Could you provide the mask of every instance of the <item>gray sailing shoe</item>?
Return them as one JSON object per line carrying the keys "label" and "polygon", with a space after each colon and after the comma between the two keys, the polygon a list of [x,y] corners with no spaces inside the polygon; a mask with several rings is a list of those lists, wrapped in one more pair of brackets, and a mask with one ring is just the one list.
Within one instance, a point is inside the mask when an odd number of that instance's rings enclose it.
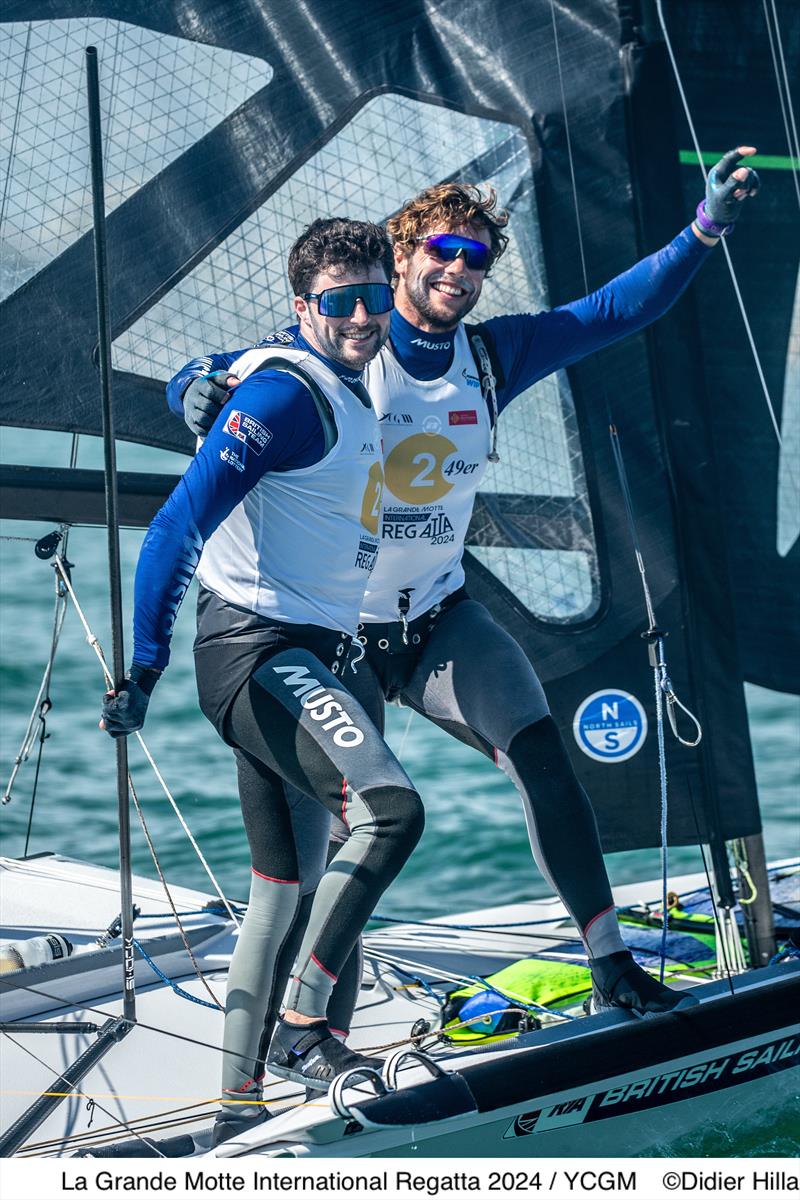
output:
{"label": "gray sailing shoe", "polygon": [[[381,1060],[356,1053],[335,1038],[324,1019],[308,1025],[293,1025],[279,1018],[270,1046],[266,1062],[267,1069],[274,1074],[317,1090],[325,1091],[336,1077],[343,1072],[360,1068],[371,1069],[380,1072],[382,1065]],[[359,1076],[353,1076],[355,1083]]]}

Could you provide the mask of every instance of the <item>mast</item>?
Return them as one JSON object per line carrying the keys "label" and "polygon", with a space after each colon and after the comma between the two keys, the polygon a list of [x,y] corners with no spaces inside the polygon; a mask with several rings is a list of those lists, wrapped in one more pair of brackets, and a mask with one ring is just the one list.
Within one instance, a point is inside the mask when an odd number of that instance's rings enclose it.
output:
{"label": "mast", "polygon": [[[117,506],[117,482],[113,416],[111,404],[111,345],[107,272],[98,63],[96,46],[86,47],[87,87],[93,208],[98,334],[98,355],[103,423],[105,489],[111,607],[113,678],[117,688],[124,678],[120,557]],[[112,1047],[129,1033],[136,1022],[133,937],[133,920],[128,783],[127,739],[116,738],[116,752],[121,908],[123,1016],[109,1019],[101,1028],[96,1039],[0,1137],[0,1158],[13,1155]]]}
{"label": "mast", "polygon": [[[86,51],[88,115],[89,119],[98,339],[98,355],[103,431],[106,517],[110,591],[113,676],[116,689],[124,680],[124,659],[115,441],[111,393],[111,341],[106,242],[105,213],[98,61],[96,47],[88,46]],[[123,1015],[127,1022],[135,1022],[135,997],[133,935],[133,902],[132,895],[127,738],[115,738],[119,837],[119,849],[123,962]]]}

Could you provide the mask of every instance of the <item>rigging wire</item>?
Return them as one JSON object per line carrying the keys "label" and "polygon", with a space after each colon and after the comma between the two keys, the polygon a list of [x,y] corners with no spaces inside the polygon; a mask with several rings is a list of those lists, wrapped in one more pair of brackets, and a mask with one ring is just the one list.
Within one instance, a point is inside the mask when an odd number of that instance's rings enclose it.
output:
{"label": "rigging wire", "polygon": [[8,166],[3,191],[2,202],[0,202],[0,228],[2,228],[5,218],[10,190],[19,129],[19,124],[23,106],[24,92],[27,73],[33,22],[31,20],[28,25],[22,63],[16,107],[13,122],[8,158]]}
{"label": "rigging wire", "polygon": [[[611,443],[627,514],[628,522],[642,584],[649,625],[647,635],[649,656],[654,673],[656,704],[660,793],[661,797],[661,847],[663,922],[660,980],[663,984],[666,965],[666,950],[668,919],[667,899],[668,883],[667,813],[668,803],[666,763],[663,730],[662,689],[669,696],[672,690],[666,670],[662,633],[657,629],[652,599],[647,581],[643,556],[639,546],[627,474],[606,388],[601,384],[602,395],[611,437]],[[569,122],[554,1],[550,0],[550,8],[572,191],[584,288],[588,295],[589,286],[573,152],[569,129]],[[677,732],[677,723],[673,719],[673,702],[669,701],[670,724],[678,740],[682,741]],[[698,731],[697,744],[702,734],[699,723],[690,713]]]}
{"label": "rigging wire", "polygon": [[[45,703],[50,707],[49,690],[56,652],[63,627],[67,606],[64,598],[56,585],[56,593],[50,650],[43,674],[21,744],[14,761],[11,773],[2,797],[2,805],[10,804],[17,777],[22,766],[28,759],[37,734],[36,727],[37,719],[43,723],[42,709]],[[43,739],[40,731],[40,748],[36,770],[37,780],[40,765]],[[34,784],[29,821],[28,836],[30,832],[30,824],[36,792],[36,784]],[[27,854],[27,835],[25,853]]]}
{"label": "rigging wire", "polygon": [[[135,735],[166,796],[204,869],[222,903],[235,926],[239,928],[240,922],[228,901],[190,829],[139,730]],[[56,567],[63,580],[85,632],[87,641],[94,651],[100,663],[106,680],[110,687],[114,688],[114,682],[106,662],[104,654],[98,640],[91,630],[75,593],[65,564],[60,555],[56,555]]]}
{"label": "rigging wire", "polygon": [[[54,621],[50,652],[21,745],[13,765],[11,774],[2,798],[2,806],[10,802],[16,777],[24,762],[28,760],[35,736],[34,729],[37,715],[41,723],[40,740],[25,845],[24,856],[27,856],[35,800],[45,737],[43,705],[47,704],[46,713],[53,707],[49,695],[49,688],[55,661],[55,657],[67,610],[66,593],[63,583],[56,579]],[[61,545],[65,562],[70,530],[69,524],[62,523],[56,531],[56,545]],[[72,470],[77,464],[79,435],[73,433],[68,466]],[[4,540],[31,541],[37,548],[41,539],[12,537]]]}
{"label": "rigging wire", "polygon": [[[721,238],[722,248],[762,391],[779,447],[783,445],[781,433],[761,361],[743,299],[727,242],[725,238]],[[698,136],[689,106],[664,16],[662,4],[662,0],[655,0],[658,17],[675,80],[701,172],[706,182],[708,177],[703,158]]]}
{"label": "rigging wire", "polygon": [[[129,774],[128,783],[135,808],[152,858],[186,951],[198,978],[213,1001],[212,1007],[224,1012],[224,1007],[220,1002],[205,978],[193,952],[162,869],[132,780]],[[160,970],[138,942],[134,938],[134,943],[142,956],[160,978],[179,994],[197,1003],[204,1004],[208,1003],[192,996],[183,990]]]}
{"label": "rigging wire", "polygon": [[727,980],[730,994],[734,996],[733,972],[730,961],[727,941],[723,933],[723,924],[720,915],[710,869],[706,857],[705,848],[699,824],[691,780],[687,771],[687,786],[696,833],[698,846],[700,850],[712,908],[717,936],[717,961],[722,963],[724,968],[723,972]]}
{"label": "rigging wire", "polygon": [[[790,154],[792,175],[799,206],[800,202],[800,144],[793,108],[775,0],[771,0],[771,9],[775,30],[774,36],[766,0],[761,0],[769,41],[770,50],[787,143]],[[781,70],[779,72],[778,59],[780,59]]]}
{"label": "rigging wire", "polygon": [[[52,1067],[27,1047],[17,1040],[7,1032],[3,1031],[4,1036],[18,1048],[28,1055],[56,1077],[65,1079],[70,1082],[65,1072],[61,1072]],[[76,1086],[69,1094],[91,1102],[113,1121],[115,1115],[107,1109],[93,1097],[88,1095]],[[136,1140],[141,1141],[150,1148],[154,1149],[158,1157],[166,1157],[143,1138],[141,1134],[129,1125],[120,1117],[117,1122],[124,1127]]]}
{"label": "rigging wire", "polygon": [[[153,1134],[206,1119],[213,1120],[216,1110],[205,1106],[216,1104],[216,1098],[210,1099],[162,1112],[151,1116],[130,1119],[130,1126],[142,1134]],[[18,1152],[17,1157],[38,1157],[37,1152],[57,1149],[67,1145],[79,1148],[106,1145],[110,1138],[119,1138],[126,1128],[118,1122],[109,1125],[96,1127],[89,1131],[67,1134],[61,1137],[26,1143],[24,1154]],[[204,1109],[206,1111],[194,1112],[188,1110]],[[126,1098],[114,1093],[114,1098]]]}

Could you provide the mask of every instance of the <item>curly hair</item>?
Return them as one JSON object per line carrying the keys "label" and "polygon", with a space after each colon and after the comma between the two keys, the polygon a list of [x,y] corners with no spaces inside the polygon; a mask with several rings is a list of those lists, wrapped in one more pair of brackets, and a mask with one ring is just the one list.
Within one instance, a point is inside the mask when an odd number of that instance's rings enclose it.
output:
{"label": "curly hair", "polygon": [[310,291],[317,274],[331,268],[340,268],[349,272],[365,271],[374,265],[381,265],[386,273],[387,281],[391,281],[393,270],[393,254],[390,241],[384,229],[370,222],[354,221],[343,218],[319,218],[310,224],[292,246],[288,259],[288,275],[295,297]]}
{"label": "curly hair", "polygon": [[446,182],[429,187],[412,200],[407,201],[399,211],[387,221],[387,228],[395,244],[411,250],[415,241],[433,231],[449,231],[460,226],[476,225],[486,229],[490,237],[491,257],[488,270],[505,251],[509,239],[502,231],[508,223],[509,215],[505,210],[496,208],[497,194],[494,188],[488,186],[486,196],[477,186],[454,182]]}

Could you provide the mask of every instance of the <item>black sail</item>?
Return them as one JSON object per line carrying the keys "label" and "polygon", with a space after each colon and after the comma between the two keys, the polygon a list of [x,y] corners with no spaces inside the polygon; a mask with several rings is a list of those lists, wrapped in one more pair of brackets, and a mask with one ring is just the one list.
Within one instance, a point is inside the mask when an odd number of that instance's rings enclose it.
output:
{"label": "black sail", "polygon": [[[288,247],[306,223],[322,213],[383,219],[421,188],[448,177],[493,184],[511,213],[512,245],[487,284],[476,316],[541,309],[577,297],[662,245],[690,220],[703,185],[652,5],[595,0],[552,6],[549,0],[440,0],[342,5],[196,0],[167,4],[20,2],[4,4],[1,27],[19,92],[4,205],[0,424],[99,434],[91,240],[88,216],[88,159],[69,84],[88,42],[98,45],[108,106],[108,219],[117,434],[131,441],[192,453],[191,438],[164,402],[164,381],[192,354],[246,346],[287,321],[291,298],[283,267]],[[645,610],[608,433],[609,413],[619,430],[645,563],[677,693],[704,724],[704,741],[694,750],[668,740],[671,843],[744,836],[760,828],[741,680],[800,692],[800,560],[789,453],[800,437],[800,402],[791,390],[797,375],[797,287],[800,223],[763,18],[752,4],[700,0],[662,5],[704,152],[723,152],[742,137],[768,156],[763,194],[746,212],[731,247],[785,448],[780,452],[720,250],[676,308],[654,328],[542,382],[514,402],[500,420],[500,463],[489,470],[471,524],[466,561],[468,587],[520,641],[539,670],[580,776],[593,799],[608,851],[658,844],[660,821],[653,684],[644,643]],[[93,482],[4,464],[0,481],[15,514],[93,520]],[[125,520],[140,526],[157,507],[160,482],[128,480],[120,502]],[[778,5],[788,77],[800,77],[800,9]],[[601,746],[606,726],[611,743],[633,751],[609,757]]]}

